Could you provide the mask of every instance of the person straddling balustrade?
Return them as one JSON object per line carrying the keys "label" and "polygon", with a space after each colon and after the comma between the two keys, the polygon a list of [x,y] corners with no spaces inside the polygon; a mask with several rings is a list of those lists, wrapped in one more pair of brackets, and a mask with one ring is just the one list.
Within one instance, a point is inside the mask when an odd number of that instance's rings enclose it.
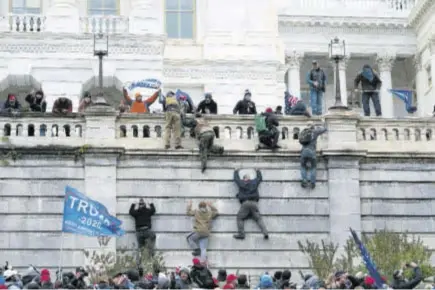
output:
{"label": "person straddling balustrade", "polygon": [[370,66],[367,64],[363,66],[362,72],[358,73],[354,81],[355,93],[358,93],[358,87],[361,82],[362,94],[362,100],[364,115],[366,116],[370,116],[370,99],[372,100],[375,110],[376,116],[381,116],[382,114],[381,106],[379,96],[379,90],[382,84],[382,82],[379,76]]}
{"label": "person straddling balustrade", "polygon": [[313,115],[322,115],[322,111],[323,97],[326,87],[326,75],[324,71],[319,66],[316,60],[312,60],[312,68],[308,74],[306,80],[310,88],[310,103]]}
{"label": "person straddling balustrade", "polygon": [[93,101],[92,103],[91,94],[89,92],[85,92],[81,101],[80,102],[78,110],[78,112],[84,112],[86,109],[87,108],[92,105]]}
{"label": "person straddling balustrade", "polygon": [[145,247],[148,251],[149,255],[154,255],[154,249],[156,237],[155,233],[152,230],[152,222],[151,217],[156,214],[156,210],[154,204],[150,203],[148,208],[143,198],[140,198],[139,202],[137,206],[133,203],[130,208],[129,213],[135,220],[136,233],[139,250]]}
{"label": "person straddling balustrade", "polygon": [[300,169],[302,181],[301,182],[301,187],[306,188],[309,184],[314,190],[316,182],[316,173],[317,161],[316,156],[317,138],[328,130],[324,127],[316,127],[312,124],[308,124],[310,125],[299,133],[299,141],[302,146],[301,154],[300,159]]}
{"label": "person straddling balustrade", "polygon": [[218,112],[218,108],[217,103],[213,100],[212,95],[211,93],[206,93],[204,99],[199,104],[196,111],[203,114],[217,114]]}
{"label": "person straddling balustrade", "polygon": [[292,96],[290,96],[287,101],[288,101],[289,104],[288,115],[301,116],[311,117],[311,115],[309,112],[307,107],[304,102],[296,97]]}
{"label": "person straddling balustrade", "polygon": [[254,102],[250,99],[252,99],[252,95],[249,89],[245,89],[244,96],[243,100],[238,101],[236,105],[233,110],[233,114],[246,115],[250,114],[253,115],[257,114],[256,106]]}
{"label": "person straddling balustrade", "polygon": [[40,112],[45,113],[46,111],[47,104],[44,98],[44,94],[42,90],[36,90],[38,91],[33,91],[28,94],[25,99],[25,100],[29,105],[31,111],[34,112]]}
{"label": "person straddling balustrade", "polygon": [[175,142],[175,149],[184,149],[181,145],[181,129],[182,125],[181,116],[181,105],[174,92],[170,91],[167,93],[163,103],[165,114],[165,130],[164,134],[165,150],[170,148],[171,134],[173,131]]}
{"label": "person straddling balustrade", "polygon": [[21,111],[22,107],[20,103],[17,99],[16,95],[12,94],[8,94],[7,99],[4,104],[3,107],[2,111],[11,113],[15,114]]}
{"label": "person straddling balustrade", "polygon": [[258,150],[265,148],[275,150],[281,148],[278,144],[280,133],[278,129],[279,124],[278,120],[276,116],[271,108],[267,108],[264,113],[256,116],[255,119],[256,130],[258,133],[259,139],[259,143],[255,149]]}
{"label": "person straddling balustrade", "polygon": [[218,145],[214,145],[215,132],[206,119],[200,113],[196,113],[194,118],[183,118],[183,125],[189,128],[192,128],[193,137],[197,138],[199,145],[199,151],[201,162],[201,169],[203,173],[206,170],[207,166],[208,155],[212,153],[222,155],[224,151],[223,147]]}
{"label": "person straddling balustrade", "polygon": [[56,100],[53,105],[52,112],[58,114],[60,114],[64,115],[72,112],[73,108],[72,101],[69,99],[65,97],[61,97],[57,99]]}
{"label": "person straddling balustrade", "polygon": [[240,170],[237,168],[234,172],[234,180],[239,190],[238,194],[236,196],[241,204],[241,206],[237,214],[237,223],[238,233],[234,235],[234,238],[239,239],[245,239],[244,220],[251,218],[257,223],[261,230],[265,239],[269,239],[269,235],[258,208],[258,202],[260,198],[258,188],[262,180],[262,175],[260,170],[256,170],[256,177],[252,180],[249,175],[245,174],[241,180],[240,177]]}
{"label": "person straddling balustrade", "polygon": [[187,207],[187,215],[194,217],[193,231],[187,237],[187,241],[189,245],[193,250],[193,256],[200,256],[202,262],[206,262],[207,258],[207,250],[212,221],[218,216],[218,211],[216,207],[210,202],[200,202],[197,209],[192,209],[192,201],[190,201]]}
{"label": "person straddling balustrade", "polygon": [[134,101],[131,99],[126,88],[123,88],[123,93],[125,102],[130,106],[130,113],[149,113],[150,111],[149,107],[156,101],[159,95],[161,90],[160,88],[155,88],[158,90],[151,95],[151,96],[144,100],[143,101],[143,97],[140,92],[136,92]]}

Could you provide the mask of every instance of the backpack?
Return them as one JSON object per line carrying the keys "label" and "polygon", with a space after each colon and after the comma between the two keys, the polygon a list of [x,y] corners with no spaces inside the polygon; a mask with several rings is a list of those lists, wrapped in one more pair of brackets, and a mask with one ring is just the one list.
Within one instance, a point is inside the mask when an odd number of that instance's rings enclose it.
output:
{"label": "backpack", "polygon": [[308,128],[305,128],[299,135],[299,143],[304,146],[308,145],[312,140],[312,129]]}
{"label": "backpack", "polygon": [[266,131],[267,129],[266,120],[266,116],[260,115],[256,115],[255,117],[255,121],[256,131],[259,132]]}

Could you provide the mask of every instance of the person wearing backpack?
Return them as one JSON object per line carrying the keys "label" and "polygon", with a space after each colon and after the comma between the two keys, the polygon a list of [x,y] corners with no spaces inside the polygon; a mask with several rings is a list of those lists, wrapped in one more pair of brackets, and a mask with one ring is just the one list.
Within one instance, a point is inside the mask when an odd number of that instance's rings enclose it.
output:
{"label": "person wearing backpack", "polygon": [[317,165],[316,154],[317,138],[328,130],[324,127],[315,127],[314,125],[310,125],[302,131],[299,135],[299,141],[302,146],[300,161],[301,163],[301,169],[300,167],[302,181],[301,186],[305,189],[309,184],[312,189],[316,188],[315,187],[316,181],[316,167]]}
{"label": "person wearing backpack", "polygon": [[255,119],[256,130],[259,136],[259,144],[256,148],[256,150],[261,149],[262,145],[269,149],[275,150],[281,148],[278,144],[280,132],[277,128],[279,125],[278,119],[271,108],[267,108],[264,113],[256,116]]}
{"label": "person wearing backpack", "polygon": [[308,73],[307,78],[307,82],[310,88],[310,103],[313,115],[322,115],[322,111],[323,95],[325,91],[326,85],[326,75],[322,69],[318,65],[317,61],[313,59],[312,64],[312,70]]}
{"label": "person wearing backpack", "polygon": [[209,269],[202,265],[199,259],[194,257],[193,261],[193,265],[191,269],[190,275],[192,282],[196,284],[200,289],[215,289],[217,286],[214,282],[212,275]]}

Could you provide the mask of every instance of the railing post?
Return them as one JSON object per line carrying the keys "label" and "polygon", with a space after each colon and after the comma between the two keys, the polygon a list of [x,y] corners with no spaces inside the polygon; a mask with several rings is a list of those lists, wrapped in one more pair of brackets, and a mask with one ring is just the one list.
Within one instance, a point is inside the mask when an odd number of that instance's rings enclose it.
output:
{"label": "railing post", "polygon": [[116,137],[116,121],[117,113],[115,109],[110,106],[100,105],[93,105],[86,109],[85,114],[85,119],[86,121],[84,133],[85,135],[85,144],[90,145],[88,146],[96,145],[106,147],[112,147],[115,145]]}

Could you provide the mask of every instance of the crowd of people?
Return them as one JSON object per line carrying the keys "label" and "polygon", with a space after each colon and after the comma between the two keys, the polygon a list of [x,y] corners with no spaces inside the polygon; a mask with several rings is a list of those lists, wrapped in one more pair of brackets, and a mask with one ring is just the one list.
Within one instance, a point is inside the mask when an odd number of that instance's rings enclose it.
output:
{"label": "crowd of people", "polygon": [[[260,281],[250,284],[250,276],[243,274],[227,273],[226,269],[220,269],[215,277],[207,267],[197,258],[193,258],[191,265],[177,267],[171,271],[164,270],[157,267],[151,272],[145,274],[143,268],[133,269],[127,269],[110,277],[102,275],[97,281],[90,282],[89,273],[82,267],[76,268],[75,272],[56,272],[56,278],[52,279],[52,275],[48,269],[39,270],[31,265],[26,271],[19,273],[8,265],[0,270],[0,289],[320,289],[379,289],[372,277],[361,272],[352,275],[343,271],[332,272],[327,279],[321,279],[313,274],[304,274],[300,272],[300,279],[295,279],[290,270],[277,271],[273,274],[265,272],[258,277]],[[414,289],[420,284],[424,285],[424,289],[433,289],[434,285],[421,283],[423,278],[421,268],[416,264],[412,262],[407,264],[401,269],[397,269],[391,278],[383,277],[382,289]],[[413,273],[411,279],[405,279],[403,274],[404,268],[411,268]]]}

